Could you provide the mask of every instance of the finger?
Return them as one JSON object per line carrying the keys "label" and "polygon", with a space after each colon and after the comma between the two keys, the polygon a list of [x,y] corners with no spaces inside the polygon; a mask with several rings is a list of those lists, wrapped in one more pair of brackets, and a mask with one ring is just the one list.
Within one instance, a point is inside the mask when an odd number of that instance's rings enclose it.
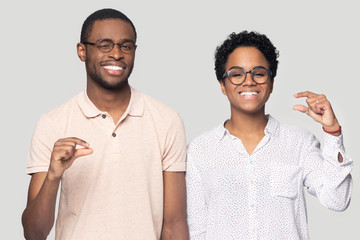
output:
{"label": "finger", "polygon": [[299,111],[303,113],[307,113],[308,111],[308,107],[304,106],[305,105],[297,104],[299,105],[294,105],[293,108],[293,110]]}
{"label": "finger", "polygon": [[85,148],[75,149],[74,147],[68,146],[64,146],[64,147],[54,150],[54,159],[62,161],[70,161],[76,158],[87,155],[91,154],[94,151],[90,148]]}
{"label": "finger", "polygon": [[308,99],[307,97],[306,102],[310,109],[311,108],[313,110],[315,109],[315,105],[318,103],[319,103],[317,99],[313,97],[309,98]]}
{"label": "finger", "polygon": [[84,148],[80,149],[76,149],[73,156],[74,158],[78,158],[79,157],[88,155],[93,153],[93,149],[89,148]]}
{"label": "finger", "polygon": [[323,123],[322,114],[314,112],[311,108],[308,112],[308,116],[312,117],[311,118],[317,122],[321,123],[321,124]]}
{"label": "finger", "polygon": [[313,104],[317,104],[326,102],[329,100],[327,100],[325,95],[321,94],[317,95],[315,95],[312,97],[306,99],[307,103]]}
{"label": "finger", "polygon": [[74,157],[75,149],[74,147],[64,146],[66,147],[58,148],[54,149],[53,154],[54,160],[67,161]]}
{"label": "finger", "polygon": [[82,147],[88,148],[90,144],[86,142],[86,141],[79,138],[73,137],[69,137],[67,138],[63,138],[58,140],[57,142],[61,143],[72,144],[76,144],[73,146],[77,145],[84,146]]}
{"label": "finger", "polygon": [[314,106],[314,112],[318,114],[322,114],[320,115],[324,114],[325,106],[325,104],[318,101],[317,101]]}
{"label": "finger", "polygon": [[293,95],[295,98],[308,97],[308,98],[313,97],[318,95],[314,93],[309,91],[303,91],[305,92],[300,92]]}
{"label": "finger", "polygon": [[72,141],[57,141],[56,143],[55,141],[54,147],[60,148],[69,146],[70,147],[76,148],[74,147],[76,147],[76,143]]}
{"label": "finger", "polygon": [[329,108],[329,103],[326,98],[314,98],[310,99],[310,98],[306,101],[309,106],[309,107],[314,113],[322,115],[323,114],[325,113],[323,112]]}

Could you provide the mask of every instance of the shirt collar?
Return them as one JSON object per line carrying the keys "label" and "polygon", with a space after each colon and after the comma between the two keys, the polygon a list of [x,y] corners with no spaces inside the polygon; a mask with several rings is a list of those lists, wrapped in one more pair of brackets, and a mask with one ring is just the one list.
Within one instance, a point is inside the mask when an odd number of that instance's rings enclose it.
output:
{"label": "shirt collar", "polygon": [[264,131],[265,133],[265,135],[270,134],[270,135],[274,135],[279,125],[279,122],[275,119],[269,114],[265,116],[268,118],[268,122],[266,126]]}
{"label": "shirt collar", "polygon": [[[279,122],[270,115],[266,115],[266,116],[268,119],[267,125],[266,126],[264,130],[265,134],[266,135],[270,135],[274,134],[279,124]],[[229,120],[226,120],[218,126],[215,130],[215,134],[218,138],[221,141],[226,135],[231,136],[232,136],[229,132],[224,126],[224,124]]]}
{"label": "shirt collar", "polygon": [[[125,112],[125,116],[128,115],[137,117],[141,117],[143,115],[144,111],[144,103],[143,96],[140,92],[135,89],[131,87],[130,86],[131,92],[131,96],[129,104]],[[88,96],[85,89],[84,89],[83,93],[79,94],[78,101],[80,108],[85,116],[89,118],[92,118],[104,113],[104,112],[100,111],[91,101]]]}
{"label": "shirt collar", "polygon": [[130,116],[134,116],[139,117],[143,116],[144,110],[144,101],[143,96],[140,92],[135,89],[131,87],[131,97],[128,108],[128,113]]}

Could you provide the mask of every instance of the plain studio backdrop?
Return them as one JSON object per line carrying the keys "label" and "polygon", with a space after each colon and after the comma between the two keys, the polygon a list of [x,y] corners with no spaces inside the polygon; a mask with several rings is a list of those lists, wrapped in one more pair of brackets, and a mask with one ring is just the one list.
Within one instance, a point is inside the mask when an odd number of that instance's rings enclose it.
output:
{"label": "plain studio backdrop", "polygon": [[[352,173],[354,184],[351,204],[345,212],[333,212],[320,205],[317,199],[307,193],[309,231],[312,239],[359,239],[360,196],[359,185],[359,158],[357,138],[360,134],[358,121],[359,115],[359,73],[360,37],[359,28],[360,18],[357,1],[223,1],[120,1],[2,1],[0,8],[1,42],[1,108],[3,112],[1,119],[1,149],[2,157],[1,192],[1,239],[23,239],[21,215],[26,204],[27,190],[30,177],[25,174],[27,156],[34,127],[40,116],[63,103],[86,87],[85,66],[76,55],[76,45],[79,40],[82,23],[89,14],[101,8],[110,7],[124,12],[135,24],[138,34],[138,44],[134,70],[129,80],[133,87],[165,103],[177,111],[184,120],[188,143],[195,137],[219,124],[230,116],[228,99],[222,94],[214,72],[214,50],[230,33],[245,30],[254,30],[267,35],[280,52],[278,75],[275,80],[274,90],[267,105],[266,112],[283,122],[300,126],[311,131],[322,141],[321,125],[315,122],[306,115],[292,110],[293,104],[304,103],[304,99],[293,99],[292,94],[306,90],[325,94],[331,102],[343,130],[346,150],[356,164]],[[53,230],[48,239],[55,239]]]}

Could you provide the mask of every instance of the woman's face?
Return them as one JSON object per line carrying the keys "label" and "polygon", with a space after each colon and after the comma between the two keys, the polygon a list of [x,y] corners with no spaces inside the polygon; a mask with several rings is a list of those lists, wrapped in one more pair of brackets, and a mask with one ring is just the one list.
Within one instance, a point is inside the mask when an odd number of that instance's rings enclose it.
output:
{"label": "woman's face", "polygon": [[[252,80],[250,73],[246,73],[246,80],[240,85],[235,85],[231,83],[227,76],[224,81],[220,82],[222,91],[229,99],[231,107],[232,114],[234,111],[251,114],[262,112],[264,114],[265,105],[272,91],[273,84],[270,78],[265,84],[258,84]],[[254,47],[238,47],[229,56],[225,67],[225,71],[228,71],[233,68],[240,68],[245,71],[253,70],[254,68],[261,67],[269,69],[269,64],[261,51]]]}

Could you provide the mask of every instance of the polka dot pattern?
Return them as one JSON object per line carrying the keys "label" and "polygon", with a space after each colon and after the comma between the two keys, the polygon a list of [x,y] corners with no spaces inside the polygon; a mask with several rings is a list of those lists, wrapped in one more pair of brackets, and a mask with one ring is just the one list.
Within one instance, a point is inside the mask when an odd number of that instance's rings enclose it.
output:
{"label": "polka dot pattern", "polygon": [[[352,168],[352,161],[346,154],[343,145],[342,135],[335,137],[325,133],[323,150],[321,150],[319,141],[309,132],[300,128],[280,123],[268,115],[269,120],[265,130],[265,135],[252,154],[248,154],[240,139],[233,136],[221,124],[212,130],[203,134],[192,141],[188,147],[188,157],[186,178],[187,188],[188,221],[191,239],[292,239],[309,239],[307,221],[304,189],[319,199],[322,205],[333,210],[342,211],[348,206],[351,194],[352,184],[350,172]],[[344,159],[342,163],[337,162],[338,152],[342,155]]]}

